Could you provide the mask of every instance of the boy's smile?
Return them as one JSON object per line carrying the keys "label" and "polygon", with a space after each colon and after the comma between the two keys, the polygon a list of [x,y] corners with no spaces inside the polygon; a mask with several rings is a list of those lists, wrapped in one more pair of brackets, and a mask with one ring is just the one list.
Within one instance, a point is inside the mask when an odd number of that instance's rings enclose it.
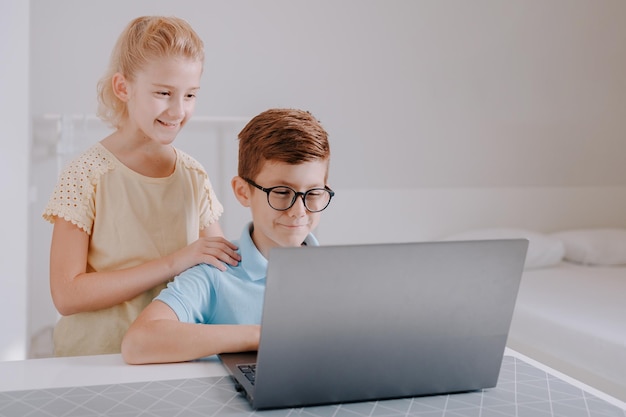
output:
{"label": "boy's smile", "polygon": [[[283,211],[275,210],[269,205],[266,193],[246,183],[241,179],[248,196],[247,200],[244,204],[250,207],[254,224],[252,239],[259,251],[267,258],[272,247],[283,246],[301,246],[307,235],[315,229],[319,222],[321,212],[312,213],[306,209],[302,198],[298,196],[292,207]],[[259,185],[266,188],[278,186],[287,186],[297,191],[304,192],[311,189],[324,187],[328,168],[328,160],[317,160],[294,165],[271,161],[265,162],[260,172],[253,181]]]}

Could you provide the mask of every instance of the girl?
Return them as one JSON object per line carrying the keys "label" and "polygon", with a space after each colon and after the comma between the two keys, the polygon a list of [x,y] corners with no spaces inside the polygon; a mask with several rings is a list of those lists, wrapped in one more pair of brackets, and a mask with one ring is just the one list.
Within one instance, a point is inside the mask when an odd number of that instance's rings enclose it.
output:
{"label": "girl", "polygon": [[226,264],[236,265],[240,259],[235,246],[224,238],[217,220],[223,211],[204,169],[195,159],[173,147],[172,143],[193,112],[202,74],[204,57],[202,41],[188,23],[176,17],[138,17],[128,25],[116,43],[108,71],[98,85],[99,116],[116,130],[75,159],[65,168],[44,212],[44,218],[54,224],[50,258],[50,283],[53,302],[62,316],[54,331],[55,356],[119,353],[122,338],[127,328],[142,310],[175,275],[196,264],[207,263],[223,270]]}

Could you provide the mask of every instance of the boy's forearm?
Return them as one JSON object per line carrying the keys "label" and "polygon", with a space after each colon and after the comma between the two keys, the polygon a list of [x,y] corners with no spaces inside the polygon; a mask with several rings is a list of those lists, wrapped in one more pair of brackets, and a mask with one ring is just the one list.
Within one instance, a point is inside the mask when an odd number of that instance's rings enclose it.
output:
{"label": "boy's forearm", "polygon": [[224,352],[252,351],[257,349],[260,335],[260,325],[212,325],[184,323],[174,320],[152,320],[131,326],[122,343],[122,354],[125,361],[130,364],[138,364],[180,362],[192,360]]}

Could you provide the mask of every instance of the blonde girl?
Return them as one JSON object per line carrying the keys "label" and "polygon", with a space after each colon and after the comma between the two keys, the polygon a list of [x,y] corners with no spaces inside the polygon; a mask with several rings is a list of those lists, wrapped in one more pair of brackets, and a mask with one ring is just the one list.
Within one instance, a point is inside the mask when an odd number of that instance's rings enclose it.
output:
{"label": "blonde girl", "polygon": [[202,41],[186,21],[175,17],[146,16],[133,19],[121,34],[113,50],[108,71],[98,84],[99,116],[114,128],[114,132],[73,160],[64,170],[43,214],[44,218],[54,224],[50,257],[50,283],[53,302],[62,316],[55,328],[54,337],[55,354],[59,356],[118,353],[124,333],[140,312],[174,276],[196,264],[207,263],[223,270],[226,264],[236,265],[240,258],[234,245],[225,239],[218,221],[223,209],[215,194],[204,168],[194,159],[171,144],[192,115],[199,90],[204,58]]}

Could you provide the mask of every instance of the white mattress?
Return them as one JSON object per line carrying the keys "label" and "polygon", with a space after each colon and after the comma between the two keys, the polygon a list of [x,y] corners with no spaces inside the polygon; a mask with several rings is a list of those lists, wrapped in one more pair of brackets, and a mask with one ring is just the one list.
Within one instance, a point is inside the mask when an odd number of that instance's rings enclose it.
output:
{"label": "white mattress", "polygon": [[589,267],[566,262],[562,262],[555,267],[525,271],[523,277],[511,327],[508,344],[513,349],[541,361],[558,370],[626,401],[626,267]]}

